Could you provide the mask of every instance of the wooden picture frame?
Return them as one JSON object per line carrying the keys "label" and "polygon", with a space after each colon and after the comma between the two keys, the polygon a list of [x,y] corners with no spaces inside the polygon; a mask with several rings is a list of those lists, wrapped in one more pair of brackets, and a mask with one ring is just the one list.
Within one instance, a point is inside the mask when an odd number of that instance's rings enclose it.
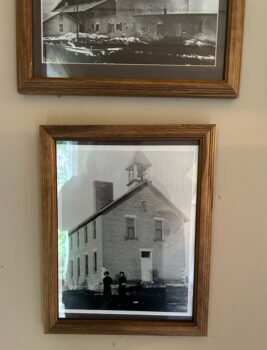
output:
{"label": "wooden picture frame", "polygon": [[[43,243],[43,276],[44,328],[46,333],[85,333],[100,334],[167,335],[203,336],[207,335],[211,239],[212,201],[215,149],[215,125],[163,125],[153,126],[149,125],[129,126],[61,126],[47,125],[40,127],[41,181],[42,203]],[[174,317],[170,311],[175,305],[164,314],[158,313],[131,313],[127,311],[121,313],[117,310],[125,310],[116,304],[114,312],[107,308],[101,313],[94,312],[86,316],[75,307],[74,315],[67,316],[67,310],[64,316],[60,316],[60,304],[63,299],[60,288],[67,285],[67,277],[60,281],[59,265],[60,243],[59,231],[61,223],[58,215],[61,211],[60,202],[59,179],[61,171],[59,167],[60,162],[59,149],[63,145],[81,148],[84,154],[84,147],[89,147],[92,156],[92,147],[100,147],[100,145],[108,145],[105,152],[110,152],[111,147],[130,145],[130,151],[122,154],[130,155],[133,149],[155,151],[155,147],[167,151],[182,147],[192,147],[197,150],[196,156],[197,166],[191,166],[190,174],[195,167],[195,199],[196,205],[192,211],[195,216],[189,216],[190,230],[194,236],[192,248],[192,265],[189,269],[193,273],[192,298],[189,292],[186,297],[187,309],[182,312],[188,311],[189,299],[192,301],[190,317]],[[126,194],[115,200],[98,212],[93,218],[107,210],[113,219],[113,226],[115,215],[110,208],[115,203],[119,208],[118,202],[131,195],[134,199],[134,192],[152,183],[141,176],[137,185]],[[116,164],[122,164],[121,157],[119,163],[111,157],[112,153],[108,153],[103,163],[99,157],[99,162],[87,166],[92,177],[92,171],[100,164],[106,166],[104,174],[111,174]],[[165,214],[161,211],[156,212],[162,214],[155,214],[156,202],[146,196],[138,208],[147,218],[152,207],[154,218]],[[84,235],[86,233],[86,242],[93,237],[86,225],[86,231],[77,231],[80,240],[70,241],[70,231],[68,231],[69,247],[69,253],[75,243],[81,248]],[[143,247],[141,235],[134,241],[129,241],[132,248],[135,243],[137,252],[139,243]],[[66,184],[71,184],[73,179],[75,183],[73,197],[77,197],[77,175]],[[154,283],[155,277],[153,281],[144,283],[148,289],[163,285]],[[70,289],[72,294],[80,295],[77,287],[66,288],[68,294]],[[147,157],[138,153],[139,160],[134,164],[140,164],[140,158],[148,165]],[[161,161],[169,157],[170,153],[159,153]],[[163,242],[152,242],[151,244],[167,244],[169,238],[164,236]],[[128,279],[130,273],[124,261],[123,267]],[[167,206],[172,205],[164,195],[159,195],[164,199]],[[183,276],[183,283],[188,286],[190,282]],[[133,171],[133,161],[126,169]],[[82,207],[78,203],[73,203],[73,208]],[[131,305],[137,304],[135,295],[135,299],[131,299]],[[87,185],[81,189],[83,194],[87,191]],[[113,278],[111,265],[106,263]],[[79,263],[75,268],[80,270],[80,256]],[[176,183],[177,174],[175,170],[174,179]],[[128,244],[126,237],[122,244]],[[171,152],[172,157],[179,153]],[[171,284],[174,289],[180,286]],[[71,256],[69,254],[68,267],[70,263]],[[125,298],[132,298],[127,293]],[[186,171],[188,176],[188,168],[183,167]],[[177,164],[175,162],[161,164]],[[130,283],[127,288],[131,292]],[[64,153],[65,160],[69,157]],[[103,184],[110,186],[110,182]],[[95,154],[103,154],[103,148],[100,153]],[[127,206],[124,201],[123,208]],[[81,161],[77,160],[81,167]],[[68,220],[71,215],[67,214]],[[172,173],[169,168],[168,173]],[[118,174],[116,169],[116,179]],[[154,255],[156,250],[154,245]]]}
{"label": "wooden picture frame", "polygon": [[[92,65],[62,64],[47,64],[43,63],[41,36],[42,29],[40,17],[40,1],[26,0],[17,0],[17,74],[18,92],[24,94],[73,95],[99,95],[122,96],[162,96],[185,97],[237,97],[239,93],[244,11],[245,0],[219,0],[220,4],[224,1],[222,12],[218,12],[219,24],[213,64],[211,67],[202,65],[198,67],[193,62],[190,68],[186,62],[181,65],[164,64],[144,64],[122,64],[96,64]],[[198,55],[199,46],[204,44],[197,44],[198,39],[194,39],[194,49],[190,48],[186,51],[194,50],[189,59],[195,59]],[[164,7],[164,16],[168,16],[167,7]],[[209,60],[210,54],[204,58]],[[191,45],[187,39],[187,45]],[[164,29],[159,28],[158,32]]]}

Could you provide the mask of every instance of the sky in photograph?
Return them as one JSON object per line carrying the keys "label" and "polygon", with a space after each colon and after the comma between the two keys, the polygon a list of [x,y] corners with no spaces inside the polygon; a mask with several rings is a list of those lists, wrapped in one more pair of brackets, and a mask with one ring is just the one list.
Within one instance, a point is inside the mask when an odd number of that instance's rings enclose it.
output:
{"label": "sky in photograph", "polygon": [[[217,12],[218,8],[219,0],[190,0],[190,8],[192,12]],[[42,0],[43,2],[43,12],[48,12],[60,2],[60,0]],[[180,0],[177,0],[178,4]],[[163,0],[162,3],[166,2]]]}
{"label": "sky in photograph", "polygon": [[[115,199],[127,192],[128,172],[125,170],[132,158],[137,148],[133,149],[131,145],[127,150],[121,148],[112,150],[110,145],[105,149],[101,146],[76,146],[71,146],[71,151],[68,156],[66,153],[65,166],[68,170],[69,175],[65,178],[64,183],[58,186],[59,194],[59,226],[65,229],[71,229],[85,219],[94,213],[93,188],[93,181],[97,180],[111,182],[113,183],[114,193],[114,199]],[[197,146],[191,146],[182,150],[180,146],[175,146],[176,149],[161,151],[159,147],[157,150],[152,150],[151,146],[142,146],[137,149],[142,150],[144,154],[153,165],[147,171],[147,178],[183,212],[189,218],[191,214],[193,192],[195,192],[196,176],[196,165]]]}
{"label": "sky in photograph", "polygon": [[219,2],[219,0],[190,0],[190,10],[193,12],[218,12]]}
{"label": "sky in photograph", "polygon": [[52,8],[53,10],[53,6],[54,7],[61,1],[59,0],[42,0],[43,4],[43,10],[45,13],[51,11]]}

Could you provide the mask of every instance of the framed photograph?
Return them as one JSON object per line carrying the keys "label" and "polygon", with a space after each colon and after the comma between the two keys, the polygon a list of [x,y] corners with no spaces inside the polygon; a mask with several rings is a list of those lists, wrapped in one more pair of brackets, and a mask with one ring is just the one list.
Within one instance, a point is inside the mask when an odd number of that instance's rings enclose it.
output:
{"label": "framed photograph", "polygon": [[176,335],[207,335],[211,230],[212,191],[215,145],[215,125],[171,125],[149,126],[140,126],[40,126],[42,198],[44,275],[44,297],[45,331],[52,333],[78,333]]}
{"label": "framed photograph", "polygon": [[18,73],[18,92],[28,94],[85,95],[171,96],[238,97],[239,85],[243,30],[244,0],[89,0],[17,0],[17,51]]}

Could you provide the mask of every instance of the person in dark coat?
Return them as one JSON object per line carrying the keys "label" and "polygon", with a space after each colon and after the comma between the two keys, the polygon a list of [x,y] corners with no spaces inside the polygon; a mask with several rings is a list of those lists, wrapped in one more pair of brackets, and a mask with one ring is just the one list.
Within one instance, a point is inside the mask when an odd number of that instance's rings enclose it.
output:
{"label": "person in dark coat", "polygon": [[126,288],[127,280],[125,276],[124,272],[120,272],[120,276],[118,281],[119,283],[119,297],[122,302],[125,301],[126,292]]}
{"label": "person in dark coat", "polygon": [[111,287],[113,282],[111,277],[109,276],[109,272],[107,271],[105,271],[103,281],[104,288],[103,289],[103,293],[104,301],[106,305],[106,306],[111,303],[111,299],[112,295]]}

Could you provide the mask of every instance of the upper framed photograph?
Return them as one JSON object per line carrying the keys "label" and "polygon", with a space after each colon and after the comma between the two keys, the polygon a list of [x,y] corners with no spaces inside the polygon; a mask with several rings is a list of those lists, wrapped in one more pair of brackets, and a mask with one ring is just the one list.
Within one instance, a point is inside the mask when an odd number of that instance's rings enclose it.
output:
{"label": "upper framed photograph", "polygon": [[211,125],[153,126],[40,126],[43,229],[45,331],[54,333],[154,334],[159,335],[206,335],[207,331],[211,222],[212,192],[215,140],[215,127]]}
{"label": "upper framed photograph", "polygon": [[89,95],[167,96],[185,96],[238,97],[239,86],[242,44],[244,8],[244,0],[29,0],[17,0],[17,51],[18,73],[18,92],[28,94]]}

